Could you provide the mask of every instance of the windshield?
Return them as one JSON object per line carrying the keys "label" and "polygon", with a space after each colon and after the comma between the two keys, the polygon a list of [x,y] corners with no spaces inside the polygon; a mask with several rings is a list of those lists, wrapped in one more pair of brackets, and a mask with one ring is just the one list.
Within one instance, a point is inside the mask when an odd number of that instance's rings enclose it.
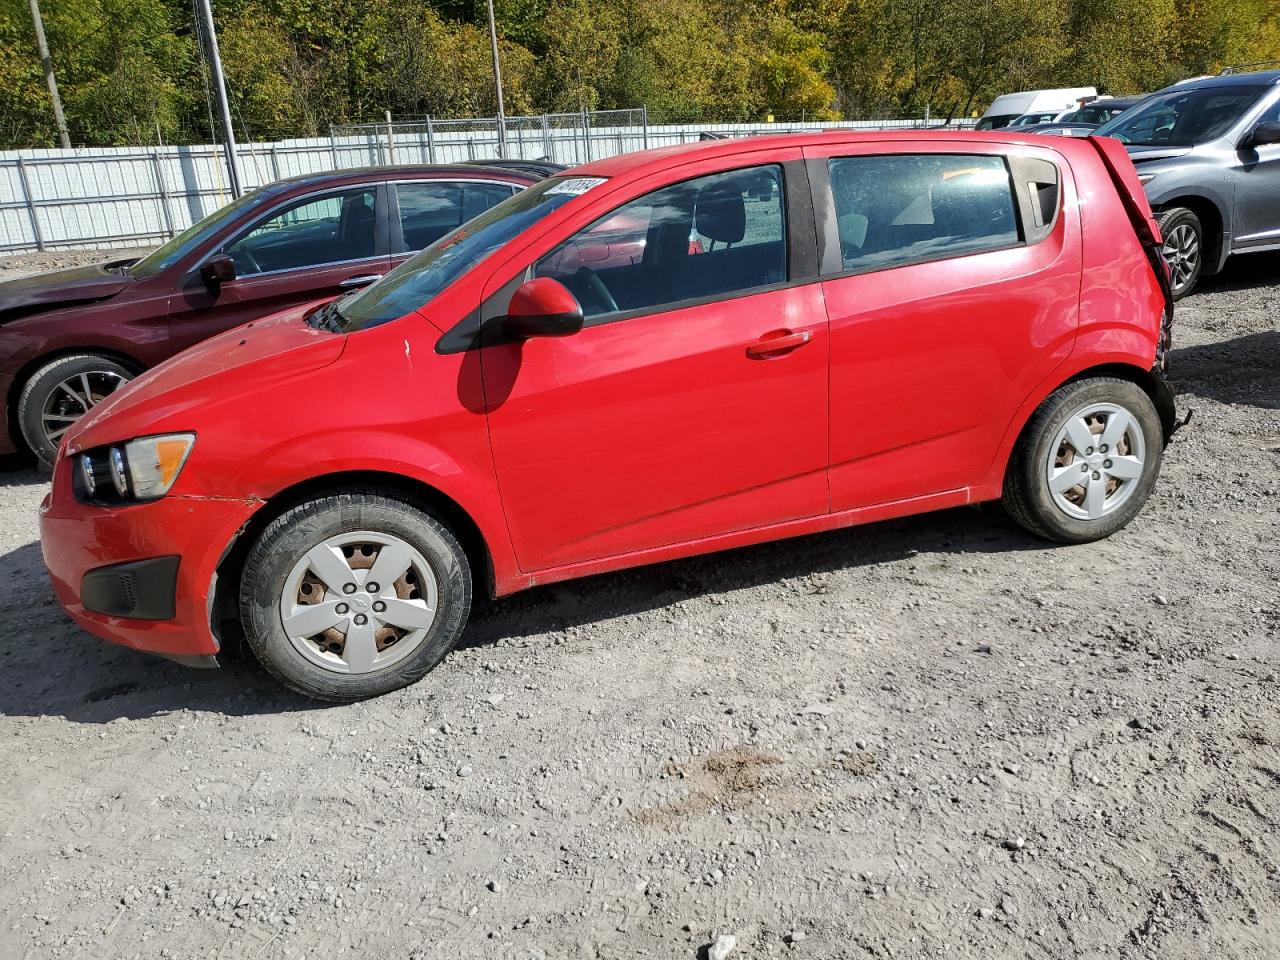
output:
{"label": "windshield", "polygon": [[1171,93],[1145,102],[1127,111],[1100,127],[1095,133],[1100,136],[1110,136],[1130,145],[1188,147],[1207,142],[1224,134],[1258,99],[1269,88],[1260,86],[1203,88]]}
{"label": "windshield", "polygon": [[146,278],[165,270],[202,243],[204,239],[242,211],[255,206],[267,199],[267,194],[260,188],[246,194],[217,210],[212,214],[189,227],[133,265],[128,272],[136,278]]}
{"label": "windshield", "polygon": [[595,179],[558,177],[546,180],[502,202],[447,234],[359,293],[335,305],[336,316],[330,319],[331,326],[341,331],[349,332],[374,326],[399,318],[425,305],[455,280],[524,230],[600,180]]}

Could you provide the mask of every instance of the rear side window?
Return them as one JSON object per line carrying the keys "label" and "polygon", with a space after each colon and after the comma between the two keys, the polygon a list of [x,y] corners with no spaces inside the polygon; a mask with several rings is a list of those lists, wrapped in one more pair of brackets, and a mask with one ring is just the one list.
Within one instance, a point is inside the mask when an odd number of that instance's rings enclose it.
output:
{"label": "rear side window", "polygon": [[965,255],[1017,245],[1022,241],[1009,169],[1002,157],[983,155],[901,155],[832,158],[829,167],[844,269],[848,271],[878,269],[940,258]]}
{"label": "rear side window", "polygon": [[726,297],[784,282],[787,278],[785,222],[782,173],[779,166],[763,166],[709,175],[668,186],[621,206],[574,235],[538,262],[535,275],[559,279],[578,298],[587,319],[657,308],[713,297]]}
{"label": "rear side window", "polygon": [[414,251],[425,248],[461,225],[512,195],[514,188],[507,184],[448,182],[425,182],[421,183],[397,183],[396,188],[405,250]]}

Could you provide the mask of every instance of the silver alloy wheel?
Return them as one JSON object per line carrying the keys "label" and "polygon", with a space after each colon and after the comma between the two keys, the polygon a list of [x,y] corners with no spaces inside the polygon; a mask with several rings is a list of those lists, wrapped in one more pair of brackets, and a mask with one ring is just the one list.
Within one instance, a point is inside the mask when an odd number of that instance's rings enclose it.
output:
{"label": "silver alloy wheel", "polygon": [[1163,254],[1170,268],[1172,286],[1175,292],[1181,292],[1194,277],[1200,260],[1200,242],[1195,230],[1189,223],[1182,223],[1172,229],[1164,241]]}
{"label": "silver alloy wheel", "polygon": [[1099,402],[1082,407],[1071,414],[1050,447],[1045,466],[1049,490],[1055,505],[1070,517],[1079,520],[1098,520],[1111,514],[1129,499],[1144,473],[1146,456],[1145,439],[1140,423],[1128,410],[1114,403]]}
{"label": "silver alloy wheel", "polygon": [[312,548],[296,563],[288,575],[279,602],[280,621],[292,645],[311,663],[336,673],[363,674],[384,669],[406,658],[423,643],[435,620],[439,597],[436,576],[423,554],[399,537],[368,531],[359,531],[330,537]]}
{"label": "silver alloy wheel", "polygon": [[45,400],[41,414],[41,425],[45,435],[52,446],[57,447],[61,437],[77,420],[109,395],[128,382],[128,378],[114,371],[102,370],[91,370],[76,374],[58,383]]}

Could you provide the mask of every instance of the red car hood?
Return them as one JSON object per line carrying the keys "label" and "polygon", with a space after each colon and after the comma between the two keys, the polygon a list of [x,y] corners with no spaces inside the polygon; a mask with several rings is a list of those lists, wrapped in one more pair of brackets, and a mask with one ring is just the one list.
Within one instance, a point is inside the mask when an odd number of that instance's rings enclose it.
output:
{"label": "red car hood", "polygon": [[73,427],[68,436],[68,452],[162,432],[198,430],[202,408],[236,397],[247,384],[259,385],[292,378],[331,364],[341,356],[348,337],[308,326],[302,318],[314,305],[306,305],[235,328],[196,345],[143,374],[99,404]]}

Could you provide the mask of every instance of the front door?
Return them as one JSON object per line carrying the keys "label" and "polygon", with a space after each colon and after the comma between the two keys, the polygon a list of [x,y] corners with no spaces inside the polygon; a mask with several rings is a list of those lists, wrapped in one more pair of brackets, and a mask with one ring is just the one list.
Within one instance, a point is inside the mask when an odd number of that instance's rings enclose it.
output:
{"label": "front door", "polygon": [[822,284],[831,327],[831,498],[834,512],[957,490],[977,482],[992,464],[1005,429],[1022,401],[1069,353],[1078,323],[1081,258],[1079,228],[1064,166],[1043,159],[1007,157],[994,148],[944,152],[945,146],[880,144],[807,149],[818,209],[826,208]]}
{"label": "front door", "polygon": [[711,174],[664,187],[616,208],[539,259],[528,273],[559,279],[578,297],[587,319],[583,331],[570,337],[490,345],[480,350],[491,439],[501,494],[518,562],[529,572],[826,513],[827,326],[818,283],[789,284],[787,215],[782,166],[768,165]]}
{"label": "front door", "polygon": [[195,269],[189,272],[169,300],[170,340],[175,352],[224,330],[295,305],[334,296],[367,283],[386,273],[390,265],[385,211],[379,215],[379,194],[386,194],[382,186],[371,184],[297,198],[282,203],[214,252],[229,255],[236,265],[237,278],[210,288]]}
{"label": "front door", "polygon": [[[1280,245],[1280,144],[1272,143],[1245,148],[1238,152],[1238,163],[1233,170],[1235,186],[1235,222],[1233,232],[1233,249],[1237,252]],[[1280,101],[1271,104],[1257,122],[1280,122]]]}

